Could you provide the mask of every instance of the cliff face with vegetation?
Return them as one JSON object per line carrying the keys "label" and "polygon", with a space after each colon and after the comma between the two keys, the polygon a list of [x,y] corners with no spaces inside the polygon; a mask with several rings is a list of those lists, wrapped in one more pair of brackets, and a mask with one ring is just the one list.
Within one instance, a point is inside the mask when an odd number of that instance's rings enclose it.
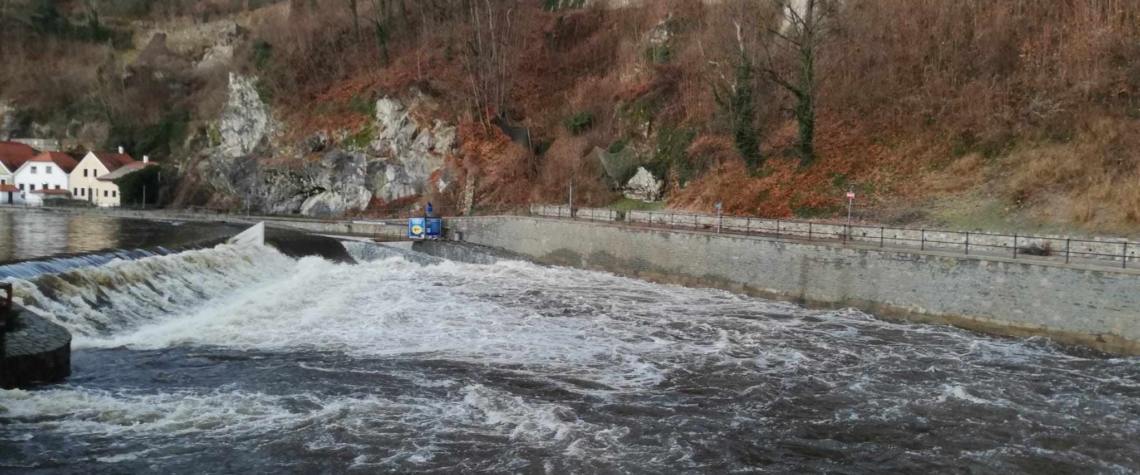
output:
{"label": "cliff face with vegetation", "polygon": [[[499,2],[428,0],[245,2],[12,2],[0,11],[3,70],[0,74],[0,132],[10,136],[51,136],[88,148],[122,147],[178,165],[182,179],[163,194],[170,203],[320,215],[393,212],[430,200],[439,206],[463,208],[564,201],[572,180],[578,205],[606,206],[620,199],[625,184],[662,184],[667,207],[708,213],[720,201],[730,213],[783,217],[826,217],[839,213],[847,187],[855,186],[859,219],[899,224],[995,229],[1063,228],[1132,234],[1140,220],[1140,7],[1136,1],[1110,0],[1092,2],[848,0],[597,1],[507,0]],[[607,157],[624,160],[616,169]]]}

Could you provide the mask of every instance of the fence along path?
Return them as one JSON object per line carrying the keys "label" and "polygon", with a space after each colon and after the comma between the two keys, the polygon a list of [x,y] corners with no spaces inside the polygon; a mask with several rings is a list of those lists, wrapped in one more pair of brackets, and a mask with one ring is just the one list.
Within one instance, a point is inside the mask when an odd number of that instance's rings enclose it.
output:
{"label": "fence along path", "polygon": [[966,255],[1027,259],[1121,268],[1135,267],[1140,251],[1140,242],[1123,239],[1027,235],[945,230],[838,224],[808,221],[682,213],[666,211],[619,211],[604,209],[574,208],[564,205],[532,205],[531,214],[545,217],[626,223],[633,225],[773,237],[811,241],[847,243],[884,248],[901,248],[958,253]]}

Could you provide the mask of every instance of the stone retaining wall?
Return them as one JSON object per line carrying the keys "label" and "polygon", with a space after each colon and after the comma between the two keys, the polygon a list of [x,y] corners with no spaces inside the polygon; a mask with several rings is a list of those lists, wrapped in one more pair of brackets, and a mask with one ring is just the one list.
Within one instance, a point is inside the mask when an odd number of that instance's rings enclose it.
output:
{"label": "stone retaining wall", "polygon": [[541,263],[596,269],[662,282],[712,287],[822,307],[853,307],[885,317],[901,318],[923,322],[946,323],[980,331],[1016,336],[1044,336],[1117,354],[1140,354],[1140,274],[1140,270],[1023,261],[1000,257],[966,256],[933,250],[880,249],[869,245],[803,241],[711,232],[675,231],[560,219],[516,217],[486,217],[448,219],[448,227],[465,241],[521,254]]}

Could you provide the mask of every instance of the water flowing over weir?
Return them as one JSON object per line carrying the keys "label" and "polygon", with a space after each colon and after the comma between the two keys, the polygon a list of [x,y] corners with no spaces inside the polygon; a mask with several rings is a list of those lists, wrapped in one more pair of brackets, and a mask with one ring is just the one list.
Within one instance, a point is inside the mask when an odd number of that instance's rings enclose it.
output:
{"label": "water flowing over weir", "polygon": [[856,311],[817,311],[720,292],[654,284],[603,274],[506,260],[484,265],[460,264],[404,250],[362,243],[344,244],[358,265],[338,264],[317,257],[291,258],[269,247],[226,245],[12,280],[23,303],[45,312],[75,335],[72,379],[37,391],[0,391],[0,466],[5,472],[68,473],[719,473],[732,471],[821,472],[1131,473],[1140,469],[1140,359],[1105,357],[1036,340],[997,339],[945,327],[886,322]]}

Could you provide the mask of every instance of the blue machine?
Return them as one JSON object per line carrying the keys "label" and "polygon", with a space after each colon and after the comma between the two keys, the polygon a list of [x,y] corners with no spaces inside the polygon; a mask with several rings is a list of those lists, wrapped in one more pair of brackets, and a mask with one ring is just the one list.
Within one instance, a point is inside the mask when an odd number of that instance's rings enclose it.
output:
{"label": "blue machine", "polygon": [[414,217],[408,219],[408,238],[413,240],[442,239],[442,218],[436,218]]}
{"label": "blue machine", "polygon": [[427,227],[426,218],[417,217],[415,218],[409,218],[408,223],[408,238],[415,240],[424,240],[427,236]]}
{"label": "blue machine", "polygon": [[440,239],[442,236],[442,218],[430,218],[426,218],[426,233],[428,239]]}

